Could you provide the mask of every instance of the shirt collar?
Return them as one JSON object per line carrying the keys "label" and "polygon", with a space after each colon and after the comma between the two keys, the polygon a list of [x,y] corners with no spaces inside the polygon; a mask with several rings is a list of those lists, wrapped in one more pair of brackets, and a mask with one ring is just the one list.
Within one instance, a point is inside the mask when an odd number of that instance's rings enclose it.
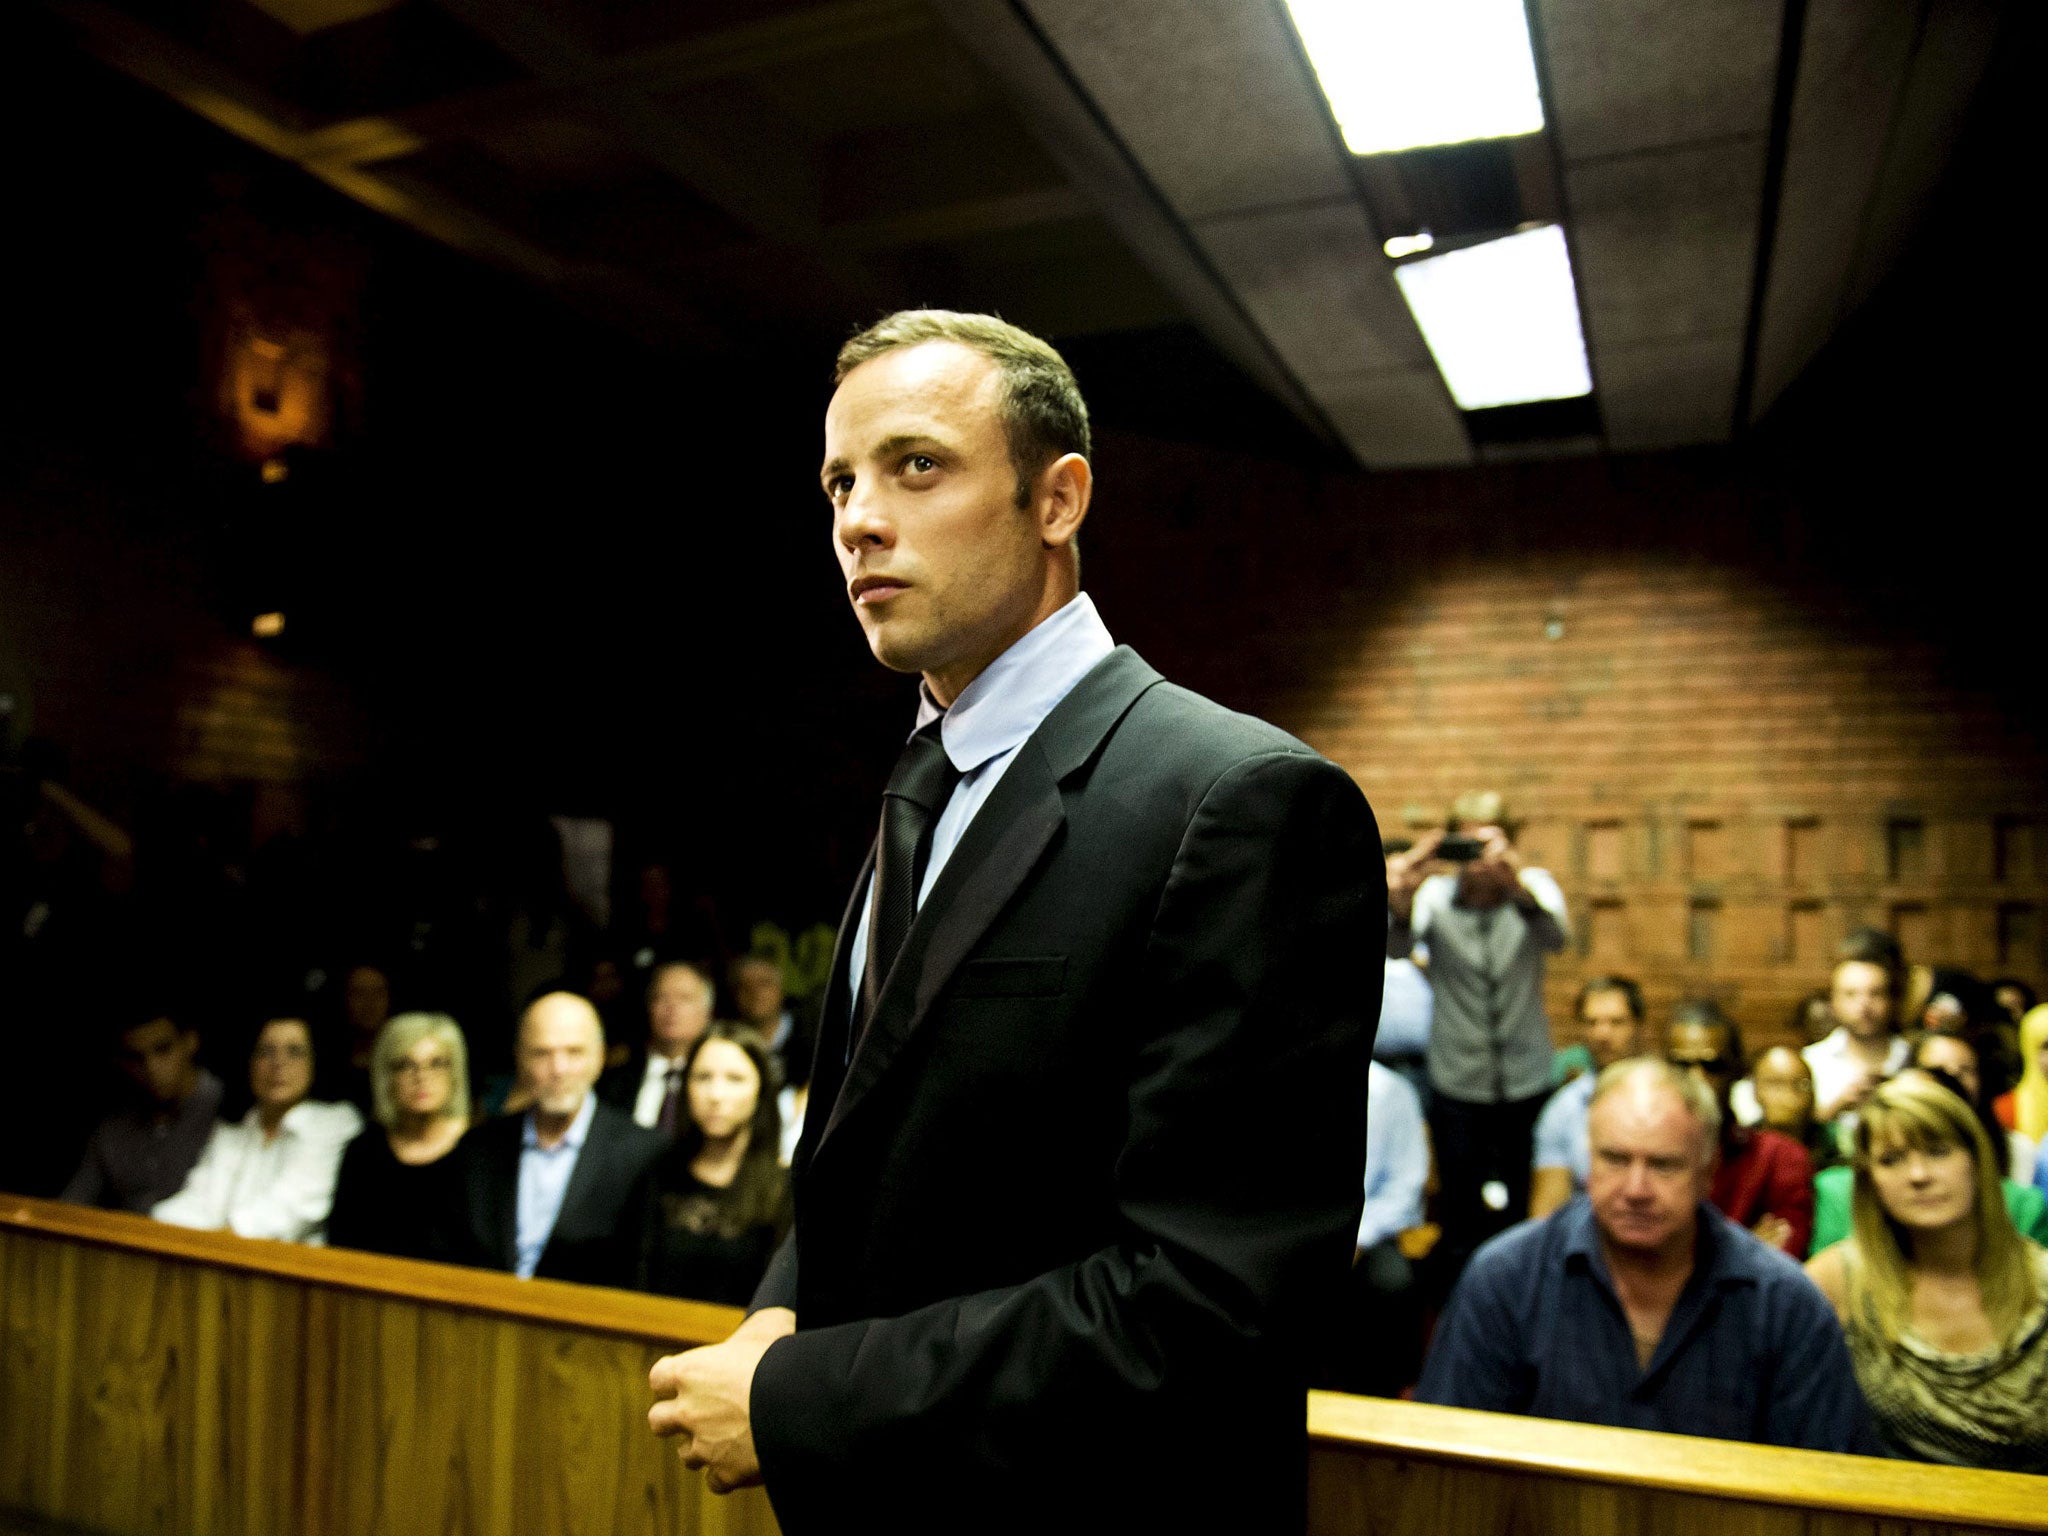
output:
{"label": "shirt collar", "polygon": [[523,1148],[553,1152],[565,1150],[579,1151],[585,1140],[596,1110],[596,1094],[590,1091],[585,1097],[582,1105],[561,1141],[551,1148],[541,1148],[532,1111],[528,1111],[523,1118],[522,1143]]}
{"label": "shirt collar", "polygon": [[917,729],[942,716],[941,739],[952,765],[964,775],[1022,744],[1078,682],[1115,648],[1087,593],[1080,594],[1013,643],[965,688],[949,709],[942,709],[921,684]]}
{"label": "shirt collar", "polygon": [[[1689,1293],[1705,1283],[1720,1288],[1757,1282],[1761,1265],[1743,1243],[1730,1241],[1723,1228],[1728,1225],[1725,1216],[1704,1200],[1697,1208],[1696,1242],[1693,1269],[1684,1289]],[[1611,1288],[1612,1282],[1599,1242],[1598,1230],[1588,1197],[1579,1194],[1557,1213],[1565,1233],[1564,1253],[1568,1264],[1585,1266]],[[1756,1249],[1765,1254],[1771,1251],[1758,1244]]]}
{"label": "shirt collar", "polygon": [[[317,1115],[313,1100],[307,1099],[296,1104],[281,1117],[278,1126],[278,1135],[297,1134],[305,1129],[307,1121]],[[252,1106],[243,1116],[242,1125],[261,1135],[262,1126],[260,1106]]]}

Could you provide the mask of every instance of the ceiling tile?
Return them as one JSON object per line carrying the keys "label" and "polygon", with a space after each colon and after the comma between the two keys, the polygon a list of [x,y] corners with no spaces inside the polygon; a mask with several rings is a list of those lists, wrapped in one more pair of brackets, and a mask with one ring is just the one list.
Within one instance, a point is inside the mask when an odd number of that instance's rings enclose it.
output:
{"label": "ceiling tile", "polygon": [[1598,388],[1608,444],[1617,451],[1640,451],[1726,440],[1730,433],[1744,334],[1740,328],[1716,333],[1604,348],[1598,359]]}
{"label": "ceiling tile", "polygon": [[1768,131],[1782,0],[1538,0],[1536,7],[1549,75],[1550,105],[1564,158],[1568,161]]}
{"label": "ceiling tile", "polygon": [[1280,6],[1229,0],[1029,0],[1027,7],[1154,182],[1185,218],[1350,195],[1349,185],[1319,89],[1308,75]]}
{"label": "ceiling tile", "polygon": [[1432,365],[1328,381],[1319,393],[1320,403],[1336,431],[1369,468],[1387,468],[1470,464],[1474,455],[1461,421]]}

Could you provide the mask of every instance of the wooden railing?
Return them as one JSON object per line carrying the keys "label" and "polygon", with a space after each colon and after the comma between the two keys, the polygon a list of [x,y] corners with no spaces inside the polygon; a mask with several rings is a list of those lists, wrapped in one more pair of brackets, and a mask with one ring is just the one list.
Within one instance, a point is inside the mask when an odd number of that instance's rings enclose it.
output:
{"label": "wooden railing", "polygon": [[[100,1532],[205,1536],[386,1536],[454,1532],[546,1536],[739,1536],[776,1530],[760,1490],[719,1499],[644,1430],[647,1367],[659,1353],[724,1337],[739,1316],[728,1308],[166,1227],[146,1219],[0,1195],[0,1505]],[[1504,1536],[1511,1532],[1683,1536],[1892,1536],[1907,1521],[1915,1535],[2048,1528],[2048,1481],[1312,1393],[1308,1403],[1312,1536]]]}

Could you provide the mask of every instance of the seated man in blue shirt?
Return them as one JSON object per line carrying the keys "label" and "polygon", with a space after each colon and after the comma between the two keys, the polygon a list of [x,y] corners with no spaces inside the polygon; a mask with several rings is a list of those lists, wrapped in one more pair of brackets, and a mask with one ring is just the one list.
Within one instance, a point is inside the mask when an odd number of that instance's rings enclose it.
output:
{"label": "seated man in blue shirt", "polygon": [[1841,1332],[1828,1304],[1796,1263],[1728,1221],[1706,1202],[1718,1140],[1719,1108],[1705,1084],[1660,1060],[1637,1057],[1614,1064],[1599,1074],[1588,1118],[1592,1160],[1588,1191],[1548,1217],[1525,1223],[1484,1245],[1467,1268],[1443,1316],[1416,1396],[1421,1401],[1584,1422],[1834,1451],[1879,1453]]}
{"label": "seated man in blue shirt", "polygon": [[1406,1078],[1376,1060],[1369,1064],[1364,1204],[1356,1240],[1351,1286],[1322,1385],[1347,1392],[1392,1396],[1413,1382],[1419,1361],[1423,1322],[1414,1268],[1398,1242],[1400,1233],[1421,1224],[1430,1159],[1429,1140],[1419,1096]]}
{"label": "seated man in blue shirt", "polygon": [[1535,1124],[1530,1216],[1545,1217],[1586,1188],[1590,1159],[1587,1136],[1587,1113],[1598,1075],[1614,1062],[1638,1054],[1643,1044],[1644,1000],[1638,983],[1625,976],[1598,976],[1584,984],[1574,1008],[1594,1070],[1571,1079],[1553,1093]]}

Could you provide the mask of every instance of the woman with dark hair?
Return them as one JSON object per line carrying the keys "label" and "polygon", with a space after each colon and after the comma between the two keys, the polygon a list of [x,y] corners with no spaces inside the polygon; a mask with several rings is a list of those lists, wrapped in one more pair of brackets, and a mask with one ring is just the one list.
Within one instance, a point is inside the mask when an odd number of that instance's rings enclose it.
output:
{"label": "woman with dark hair", "polygon": [[2034,1473],[2048,1472],[2048,1414],[2041,1409],[2048,1386],[2048,1253],[2014,1229],[2000,1196],[1990,1140],[1972,1107],[1933,1073],[1916,1067],[1878,1088],[1867,1099],[1858,1120],[1854,1151],[1853,1238],[1811,1259],[1806,1268],[1842,1320],[1856,1374],[1881,1435],[1896,1456],[1950,1464]]}
{"label": "woman with dark hair", "polygon": [[779,1075],[766,1041],[753,1028],[715,1020],[692,1045],[683,1070],[689,1120],[656,1170],[656,1199],[651,1203],[639,1270],[640,1288],[699,1300],[745,1305],[792,1221],[788,1174],[780,1162]]}
{"label": "woman with dark hair", "polygon": [[316,1054],[312,1032],[304,1018],[276,1017],[264,1022],[255,1039],[249,1067],[254,1104],[237,1123],[217,1123],[205,1148],[180,1191],[152,1208],[154,1218],[171,1224],[291,1242],[322,1243],[344,1147],[362,1128],[361,1116],[351,1104],[314,1101]]}

